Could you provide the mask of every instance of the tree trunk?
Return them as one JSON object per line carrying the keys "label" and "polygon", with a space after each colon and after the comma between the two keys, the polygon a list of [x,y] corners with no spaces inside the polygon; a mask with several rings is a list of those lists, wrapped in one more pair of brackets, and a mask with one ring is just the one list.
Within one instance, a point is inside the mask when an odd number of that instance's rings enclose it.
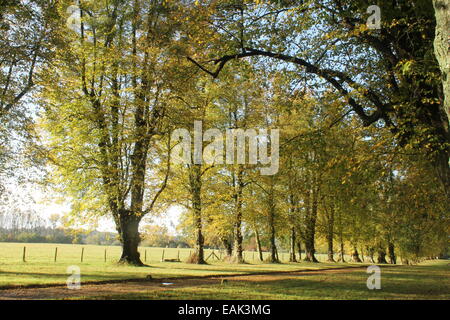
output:
{"label": "tree trunk", "polygon": [[445,0],[433,0],[434,10],[435,8],[436,28],[434,46],[435,55],[439,63],[442,75],[442,81],[443,85],[445,102],[444,103],[444,109],[449,119],[450,119],[450,44],[450,3]]}
{"label": "tree trunk", "polygon": [[140,219],[133,215],[130,215],[122,211],[120,218],[120,226],[118,229],[119,234],[122,244],[122,254],[119,262],[138,266],[142,266],[144,265],[140,259],[140,255],[138,251],[138,247],[141,239],[138,230]]}
{"label": "tree trunk", "polygon": [[375,263],[374,257],[375,249],[372,247],[368,247],[367,250],[368,255],[370,259],[371,263]]}
{"label": "tree trunk", "polygon": [[301,261],[302,259],[302,252],[301,245],[301,241],[299,241],[301,240],[297,241],[298,257],[298,261]]}
{"label": "tree trunk", "polygon": [[344,259],[345,254],[344,247],[344,243],[342,238],[342,234],[341,232],[340,243],[340,251],[339,260],[340,262],[345,263],[345,257]]}
{"label": "tree trunk", "polygon": [[242,174],[243,170],[240,165],[237,170],[235,181],[235,192],[234,196],[235,208],[235,212],[234,235],[234,258],[236,263],[244,263],[243,254],[242,243],[243,239],[241,227],[242,223],[242,195],[243,187]]}
{"label": "tree trunk", "polygon": [[[436,27],[434,45],[434,49],[435,55],[440,67],[442,78],[442,85],[443,90],[441,103],[439,107],[441,108],[442,118],[447,115],[446,123],[443,124],[447,132],[447,143],[450,139],[449,134],[450,106],[450,17],[450,3],[445,0],[433,0],[433,4],[435,12],[436,22]],[[435,167],[442,182],[448,199],[450,199],[450,178],[449,155],[450,151],[442,150],[435,161]]]}
{"label": "tree trunk", "polygon": [[236,218],[240,220],[236,222],[235,226],[234,247],[234,254],[235,262],[239,263],[243,263],[244,261],[243,256],[243,252],[242,243],[243,239],[241,229],[241,219],[242,215],[240,214],[238,215],[240,216]]}
{"label": "tree trunk", "polygon": [[206,264],[204,257],[204,238],[202,232],[202,213],[201,190],[202,183],[201,180],[201,165],[193,165],[190,169],[189,173],[190,189],[192,201],[192,205],[195,231],[196,232],[195,253],[193,263],[200,264]]}
{"label": "tree trunk", "polygon": [[391,242],[389,242],[388,247],[388,253],[391,265],[392,264],[396,264],[397,258],[396,260],[395,249],[394,244]]}
{"label": "tree trunk", "polygon": [[[148,152],[149,137],[138,140],[135,144],[131,158],[131,170],[132,174],[131,183],[131,193],[130,210],[122,210],[119,214],[121,236],[123,247],[122,255],[119,262],[140,266],[144,265],[140,259],[140,255],[138,251],[138,247],[141,240],[138,229],[139,228],[139,224],[143,216],[141,214],[143,210],[144,198],[144,183],[145,179],[147,154]],[[137,108],[135,116],[136,126],[136,134],[142,134],[142,129],[143,125],[142,121],[141,108]]]}
{"label": "tree trunk", "polygon": [[327,239],[328,245],[328,257],[327,261],[330,262],[335,262],[334,258],[333,241],[332,237]]}
{"label": "tree trunk", "polygon": [[195,218],[196,237],[195,248],[195,259],[194,263],[199,264],[204,264],[206,263],[204,259],[204,238],[202,234],[202,221],[201,216],[196,209]]}
{"label": "tree trunk", "polygon": [[226,255],[229,256],[233,255],[232,254],[232,246],[231,242],[228,238],[224,237],[221,239],[226,251]]}
{"label": "tree trunk", "polygon": [[361,262],[364,262],[365,261],[364,250],[362,246],[360,249],[360,252]]}
{"label": "tree trunk", "polygon": [[277,255],[276,240],[275,217],[275,194],[273,176],[271,178],[271,182],[270,189],[268,195],[268,208],[269,212],[268,219],[270,234],[269,242],[270,246],[270,262],[275,263],[279,262],[278,261]]}
{"label": "tree trunk", "polygon": [[305,256],[304,261],[311,262],[318,262],[318,261],[315,257],[315,253],[314,238],[309,235],[310,236],[306,238],[305,243]]}
{"label": "tree trunk", "polygon": [[357,248],[354,244],[353,248],[352,257],[352,261],[355,262],[360,263],[362,262],[359,256],[359,254],[357,250]]}
{"label": "tree trunk", "polygon": [[377,263],[382,264],[387,264],[386,258],[386,254],[385,249],[381,248],[379,248],[378,251]]}
{"label": "tree trunk", "polygon": [[295,251],[296,241],[296,236],[295,227],[291,227],[290,247],[290,256],[289,261],[292,262],[297,262]]}
{"label": "tree trunk", "polygon": [[328,216],[327,235],[326,235],[328,247],[328,257],[327,261],[331,262],[335,262],[334,257],[333,241],[334,233],[334,206],[332,205]]}
{"label": "tree trunk", "polygon": [[259,233],[256,227],[255,228],[255,237],[257,246],[258,254],[259,252],[259,257],[260,261],[264,261],[263,256],[263,255]]}
{"label": "tree trunk", "polygon": [[305,257],[304,261],[313,262],[319,262],[315,257],[315,228],[317,216],[317,196],[318,198],[317,192],[313,189],[312,196],[313,200],[312,201],[312,207],[309,206],[310,202],[309,197],[310,199],[310,192],[307,192],[306,197],[305,205],[307,206],[307,215],[305,233]]}
{"label": "tree trunk", "polygon": [[275,213],[275,209],[272,205],[269,211],[269,218],[270,236],[270,240],[269,238],[270,244],[270,262],[278,262],[277,256],[276,241],[275,243],[276,238],[275,229],[275,216],[274,218]]}

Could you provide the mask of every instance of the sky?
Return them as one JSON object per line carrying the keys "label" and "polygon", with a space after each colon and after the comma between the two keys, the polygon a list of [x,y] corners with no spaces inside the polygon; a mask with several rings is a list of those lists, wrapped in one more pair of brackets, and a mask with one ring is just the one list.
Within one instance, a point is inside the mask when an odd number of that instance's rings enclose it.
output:
{"label": "sky", "polygon": [[[32,183],[27,183],[20,185],[14,183],[10,183],[8,188],[11,193],[10,199],[2,205],[13,211],[15,207],[25,211],[30,209],[43,219],[48,220],[52,214],[57,214],[62,216],[70,213],[71,209],[70,201],[63,201],[57,200],[58,196],[49,189],[44,189],[37,185]],[[162,225],[166,226],[171,235],[177,235],[176,227],[179,223],[182,208],[178,206],[171,206],[165,213],[151,219],[151,224]],[[97,230],[103,232],[117,232],[112,218],[104,217],[99,220]],[[146,221],[142,221],[141,226],[145,225]]]}

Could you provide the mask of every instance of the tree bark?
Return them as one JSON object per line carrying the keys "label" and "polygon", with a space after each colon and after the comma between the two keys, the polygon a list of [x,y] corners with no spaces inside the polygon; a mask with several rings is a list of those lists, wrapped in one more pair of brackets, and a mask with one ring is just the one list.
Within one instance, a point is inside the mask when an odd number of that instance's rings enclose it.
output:
{"label": "tree bark", "polygon": [[330,212],[328,213],[327,230],[327,235],[326,235],[328,247],[328,261],[331,262],[335,262],[334,257],[333,241],[334,235],[334,205],[331,205]]}
{"label": "tree bark", "polygon": [[360,249],[360,254],[361,262],[364,262],[365,260],[364,250],[362,246]]}
{"label": "tree bark", "polygon": [[389,242],[388,245],[388,251],[389,259],[391,264],[395,264],[397,263],[397,259],[395,253],[395,248],[393,243],[391,242]]}
{"label": "tree bark", "polygon": [[301,240],[297,241],[298,257],[298,261],[301,261],[302,259],[302,252],[301,241],[299,241]]}
{"label": "tree bark", "polygon": [[340,262],[345,263],[345,258],[344,243],[342,238],[342,234],[341,232],[340,245],[340,251],[339,260]]}
{"label": "tree bark", "polygon": [[295,251],[296,241],[296,236],[295,227],[291,227],[290,247],[290,256],[289,261],[292,262],[297,262]]}
{"label": "tree bark", "polygon": [[378,251],[377,263],[383,264],[387,264],[386,257],[386,253],[384,248],[379,248]]}
{"label": "tree bark", "polygon": [[138,251],[138,247],[141,240],[138,229],[140,220],[139,218],[129,212],[124,210],[120,216],[120,226],[118,229],[119,234],[122,244],[122,253],[119,262],[138,266],[142,266],[144,265],[140,259],[140,255]]}
{"label": "tree bark", "polygon": [[318,195],[315,189],[312,192],[312,204],[310,207],[310,202],[311,192],[306,193],[305,201],[306,211],[307,212],[306,216],[305,241],[305,256],[304,261],[313,262],[318,262],[315,256],[315,230],[317,215],[317,207],[318,203],[317,201]]}
{"label": "tree bark", "polygon": [[259,255],[259,257],[260,261],[264,261],[263,256],[262,248],[259,233],[256,227],[255,228],[255,236],[257,248]]}
{"label": "tree bark", "polygon": [[206,264],[204,257],[204,238],[202,232],[202,212],[201,189],[202,185],[201,178],[201,165],[193,164],[189,171],[190,191],[191,193],[192,207],[194,218],[194,224],[196,232],[195,251],[194,259],[193,263],[200,264]]}
{"label": "tree bark", "polygon": [[237,172],[234,180],[235,188],[234,196],[235,212],[234,235],[234,258],[236,263],[244,263],[242,243],[243,239],[241,227],[242,223],[242,194],[244,185],[243,180],[243,170],[241,166],[238,166]]}
{"label": "tree bark", "polygon": [[305,240],[305,256],[304,261],[311,262],[318,262],[318,261],[315,257],[315,256],[314,237],[310,234]]}
{"label": "tree bark", "polygon": [[369,257],[371,262],[374,263],[375,263],[374,256],[375,251],[373,247],[367,247],[367,253]]}
{"label": "tree bark", "polygon": [[450,119],[450,43],[450,5],[448,1],[442,0],[433,0],[433,4],[435,12],[436,22],[436,28],[434,46],[435,55],[439,63],[442,75],[442,79],[444,94],[444,109],[447,115],[448,119]]}
{"label": "tree bark", "polygon": [[221,239],[224,246],[225,247],[226,255],[230,257],[231,255],[232,257],[232,246],[231,242],[228,238],[224,237]]}
{"label": "tree bark", "polygon": [[271,263],[277,263],[278,261],[277,255],[276,240],[275,213],[276,215],[275,198],[274,181],[273,176],[271,176],[269,189],[267,193],[268,218],[269,232],[269,236],[270,254],[269,259]]}
{"label": "tree bark", "polygon": [[269,209],[269,218],[270,236],[270,240],[269,238],[270,244],[270,262],[278,262],[277,255],[277,251],[276,244],[275,239],[276,241],[275,222],[275,209],[273,204],[272,203]]}
{"label": "tree bark", "polygon": [[359,256],[359,254],[356,246],[354,244],[353,248],[352,257],[352,261],[355,262],[360,263],[362,262]]}
{"label": "tree bark", "polygon": [[[450,131],[449,127],[450,113],[450,3],[445,0],[433,0],[436,22],[434,45],[434,52],[441,71],[442,85],[441,103],[439,107],[442,114],[441,118],[443,119],[448,118],[444,122],[443,127],[446,132],[447,142],[450,142]],[[447,150],[441,150],[434,160],[437,173],[444,186],[444,191],[450,202],[450,170],[449,161],[450,151],[448,147]]]}
{"label": "tree bark", "polygon": [[333,241],[332,237],[330,237],[327,239],[328,245],[328,257],[327,261],[330,262],[335,262],[334,258]]}

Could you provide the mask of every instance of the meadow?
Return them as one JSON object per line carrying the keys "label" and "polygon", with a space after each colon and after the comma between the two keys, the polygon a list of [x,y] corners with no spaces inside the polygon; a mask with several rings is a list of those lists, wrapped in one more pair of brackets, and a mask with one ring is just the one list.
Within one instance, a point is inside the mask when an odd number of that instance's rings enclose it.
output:
{"label": "meadow", "polygon": [[[148,275],[156,278],[193,276],[227,275],[279,271],[293,271],[301,269],[313,269],[330,268],[357,265],[349,263],[323,263],[317,264],[305,262],[297,263],[288,263],[289,256],[286,252],[278,254],[282,264],[269,264],[260,262],[256,252],[244,251],[244,256],[247,263],[238,265],[223,262],[216,259],[225,256],[222,252],[214,250],[216,256],[212,255],[213,249],[205,249],[205,258],[209,257],[207,265],[198,265],[188,264],[184,262],[194,250],[186,248],[155,248],[139,247],[142,259],[150,267],[137,267],[117,264],[122,248],[118,246],[111,246],[29,243],[0,243],[0,287],[65,283],[68,276],[67,267],[74,265],[80,267],[83,282],[144,278]],[[164,253],[164,259],[175,259],[179,258],[181,262],[161,262]],[[317,254],[319,260],[325,261],[326,255]],[[23,262],[23,250],[25,246],[25,262]],[[264,252],[265,259],[270,253]],[[57,247],[57,255],[55,263],[55,251]],[[80,261],[83,252],[83,262]]]}
{"label": "meadow", "polygon": [[[4,243],[0,243],[0,298],[51,299],[221,299],[229,300],[238,299],[260,300],[271,299],[275,300],[308,299],[450,299],[450,264],[448,260],[425,261],[417,266],[382,266],[382,290],[368,290],[366,286],[367,275],[365,267],[369,263],[325,263],[326,255],[317,254],[320,263],[289,263],[287,253],[280,253],[281,264],[260,263],[255,252],[245,252],[246,264],[232,264],[213,258],[212,250],[206,250],[206,257],[210,256],[207,266],[184,263],[193,249],[157,248],[140,247],[140,252],[147,265],[146,268],[117,264],[122,248],[115,246]],[[22,290],[4,290],[31,286],[36,287],[57,284],[65,285],[68,275],[67,268],[74,265],[80,267],[81,273],[82,291],[67,290],[65,286]],[[136,282],[107,283],[112,280],[145,279],[148,275],[152,275],[152,280]],[[175,259],[180,258],[181,262],[160,262],[164,252],[165,259]],[[162,285],[168,277],[174,285],[167,287]],[[26,246],[25,262],[23,262],[23,250]],[[91,282],[106,282],[102,284],[90,285]],[[214,254],[220,257],[221,253],[214,249]],[[56,263],[54,250],[58,247]],[[83,262],[80,261],[83,250]],[[337,270],[345,267],[354,268]],[[224,284],[223,279],[228,279]]]}

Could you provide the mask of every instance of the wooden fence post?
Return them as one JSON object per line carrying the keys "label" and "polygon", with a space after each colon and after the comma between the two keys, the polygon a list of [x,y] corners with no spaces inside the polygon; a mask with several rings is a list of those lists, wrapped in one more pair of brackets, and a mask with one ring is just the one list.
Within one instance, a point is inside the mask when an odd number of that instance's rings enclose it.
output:
{"label": "wooden fence post", "polygon": [[84,253],[84,248],[83,246],[81,253],[81,263],[83,263]]}
{"label": "wooden fence post", "polygon": [[108,261],[107,260],[107,249],[105,249],[104,252],[104,262]]}
{"label": "wooden fence post", "polygon": [[22,256],[23,262],[26,262],[26,246],[24,246],[23,251],[23,258]]}
{"label": "wooden fence post", "polygon": [[165,250],[163,249],[162,255],[161,262],[164,262]]}
{"label": "wooden fence post", "polygon": [[54,262],[58,261],[57,260],[58,247],[56,247],[55,250],[54,258]]}
{"label": "wooden fence post", "polygon": [[147,260],[147,251],[145,248],[144,255],[144,262],[148,261]]}

